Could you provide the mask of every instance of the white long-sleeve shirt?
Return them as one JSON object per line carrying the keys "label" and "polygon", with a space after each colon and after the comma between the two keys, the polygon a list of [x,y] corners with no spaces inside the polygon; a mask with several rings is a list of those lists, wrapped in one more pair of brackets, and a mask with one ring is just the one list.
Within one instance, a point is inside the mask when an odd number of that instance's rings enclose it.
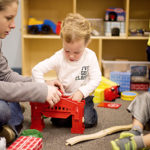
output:
{"label": "white long-sleeve shirt", "polygon": [[81,60],[75,61],[73,61],[73,62],[66,59],[64,55],[64,50],[62,49],[55,53],[54,55],[47,59],[37,64],[32,70],[32,76],[34,81],[39,82],[45,82],[44,78],[44,74],[50,71],[51,70],[55,70],[57,75],[58,80],[61,82],[65,90],[65,95],[70,95],[74,93],[75,91],[79,90],[83,93],[84,97],[87,97],[90,93],[94,91],[94,90],[99,84],[101,80],[101,73],[96,55],[95,54],[93,51],[87,48],[85,48],[85,50],[83,54],[80,59]]}

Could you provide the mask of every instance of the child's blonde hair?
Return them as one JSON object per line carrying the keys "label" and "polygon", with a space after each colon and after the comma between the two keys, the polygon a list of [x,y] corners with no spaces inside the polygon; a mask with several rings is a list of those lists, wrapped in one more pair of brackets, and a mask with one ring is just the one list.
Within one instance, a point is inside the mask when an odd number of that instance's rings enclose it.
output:
{"label": "child's blonde hair", "polygon": [[61,37],[68,43],[78,40],[83,39],[85,40],[85,44],[90,40],[91,32],[91,26],[89,21],[84,18],[84,17],[77,13],[71,13],[69,14],[68,14],[66,18],[64,20],[62,24],[61,31]]}

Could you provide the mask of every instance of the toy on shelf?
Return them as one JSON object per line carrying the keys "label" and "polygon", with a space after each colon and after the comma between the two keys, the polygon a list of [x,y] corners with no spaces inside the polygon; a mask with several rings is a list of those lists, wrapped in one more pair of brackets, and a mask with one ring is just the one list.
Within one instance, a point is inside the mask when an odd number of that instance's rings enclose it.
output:
{"label": "toy on shelf", "polygon": [[31,107],[31,129],[36,129],[40,131],[42,131],[45,126],[44,121],[42,117],[42,115],[47,116],[45,117],[62,118],[67,118],[72,115],[72,124],[71,133],[76,133],[83,134],[85,126],[84,128],[83,116],[84,118],[84,108],[85,102],[84,100],[80,102],[76,101],[72,101],[74,100],[68,98],[68,96],[62,96],[59,102],[52,108],[50,106],[46,101],[46,103],[42,103],[32,102],[30,103]]}
{"label": "toy on shelf", "polygon": [[129,20],[129,25],[130,23],[129,30],[129,35],[132,36],[145,36],[149,37],[150,31],[149,26],[148,28],[149,20],[150,19],[139,19],[135,18],[137,19],[132,18],[130,19]]}
{"label": "toy on shelf", "polygon": [[40,21],[32,17],[30,17],[28,23],[28,33],[33,34],[48,34],[52,33],[55,34],[59,34],[60,32],[60,22],[57,23],[57,26],[53,21],[45,19],[44,21]]}
{"label": "toy on shelf", "polygon": [[56,27],[56,34],[58,34],[59,36],[61,29],[61,21],[58,21]]}
{"label": "toy on shelf", "polygon": [[42,138],[40,138],[29,136],[21,136],[6,149],[8,150],[42,150]]}
{"label": "toy on shelf", "polygon": [[106,8],[105,21],[125,21],[125,11],[121,8],[108,8],[107,10]]}
{"label": "toy on shelf", "polygon": [[94,36],[99,36],[103,34],[102,31],[103,27],[102,29],[103,23],[103,19],[101,18],[88,18],[86,19],[90,22],[92,30],[91,34]]}
{"label": "toy on shelf", "polygon": [[121,8],[109,8],[106,10],[105,19],[105,35],[108,36],[125,36],[125,11]]}
{"label": "toy on shelf", "polygon": [[129,32],[131,36],[144,36],[144,29],[129,29]]}

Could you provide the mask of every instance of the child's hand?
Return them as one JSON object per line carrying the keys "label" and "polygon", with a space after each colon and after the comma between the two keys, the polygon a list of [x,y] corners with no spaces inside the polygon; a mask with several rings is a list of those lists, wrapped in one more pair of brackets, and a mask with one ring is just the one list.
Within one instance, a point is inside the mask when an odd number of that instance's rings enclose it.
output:
{"label": "child's hand", "polygon": [[47,85],[55,86],[59,88],[57,89],[60,89],[64,94],[64,90],[63,86],[59,80],[47,80],[45,81]]}
{"label": "child's hand", "polygon": [[75,100],[79,102],[83,99],[84,96],[83,95],[81,91],[79,90],[77,91],[68,98],[72,98],[70,99]]}

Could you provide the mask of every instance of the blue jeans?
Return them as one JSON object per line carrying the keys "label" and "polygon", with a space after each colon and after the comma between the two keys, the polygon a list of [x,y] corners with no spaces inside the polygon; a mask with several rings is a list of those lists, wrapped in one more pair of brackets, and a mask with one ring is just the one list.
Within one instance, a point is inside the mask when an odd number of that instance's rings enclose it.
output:
{"label": "blue jeans", "polygon": [[16,126],[22,123],[23,119],[24,119],[23,116],[20,105],[18,102],[9,102],[2,100],[0,100],[0,128],[2,128],[2,126],[7,124],[8,125],[16,132],[15,127]]}

